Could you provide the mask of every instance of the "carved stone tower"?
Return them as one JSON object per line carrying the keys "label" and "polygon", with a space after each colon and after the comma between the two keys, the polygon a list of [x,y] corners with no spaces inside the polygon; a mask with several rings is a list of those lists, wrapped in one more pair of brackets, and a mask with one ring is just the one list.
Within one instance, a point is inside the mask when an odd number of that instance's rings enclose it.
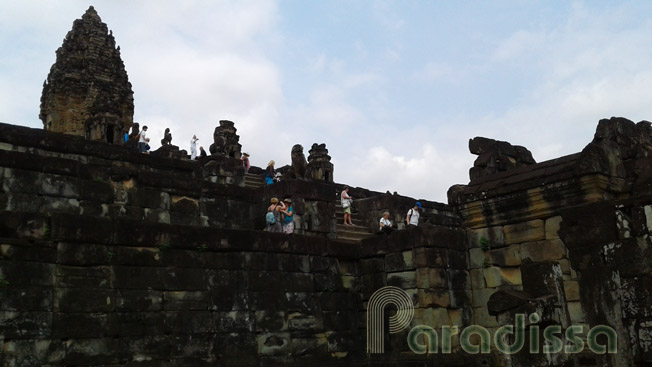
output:
{"label": "carved stone tower", "polygon": [[214,131],[214,143],[209,148],[211,154],[220,154],[239,159],[241,156],[241,144],[239,144],[239,137],[236,132],[237,130],[234,126],[234,122],[227,120],[219,120],[220,126],[216,127]]}
{"label": "carved stone tower", "polygon": [[308,164],[306,172],[306,178],[331,183],[333,182],[333,175],[334,167],[332,163],[330,162],[331,158],[328,154],[325,144],[320,144],[314,143],[309,151]]}
{"label": "carved stone tower", "polygon": [[66,36],[61,47],[56,52],[56,59],[43,86],[39,116],[46,130],[81,136],[91,140],[98,140],[116,144],[124,143],[123,135],[132,126],[134,113],[133,92],[120,53],[120,49],[115,44],[115,39],[106,24],[102,22],[92,5],[80,19],[74,21],[72,29]]}

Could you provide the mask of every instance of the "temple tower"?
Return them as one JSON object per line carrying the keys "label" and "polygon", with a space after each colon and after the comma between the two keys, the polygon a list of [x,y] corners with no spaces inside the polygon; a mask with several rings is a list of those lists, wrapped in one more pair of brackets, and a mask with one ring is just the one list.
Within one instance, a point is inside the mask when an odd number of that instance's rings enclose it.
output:
{"label": "temple tower", "polygon": [[56,60],[44,82],[39,117],[42,121],[46,130],[81,136],[89,140],[98,140],[122,145],[124,133],[132,126],[134,113],[133,92],[120,53],[120,49],[115,44],[115,39],[105,23],[103,23],[94,8],[90,6],[81,19],[74,20],[72,29],[66,36],[61,47],[56,52]]}
{"label": "temple tower", "polygon": [[306,171],[306,178],[329,183],[335,182],[333,180],[334,165],[330,162],[331,158],[328,154],[328,150],[325,144],[320,144],[314,143],[309,151],[308,164]]}

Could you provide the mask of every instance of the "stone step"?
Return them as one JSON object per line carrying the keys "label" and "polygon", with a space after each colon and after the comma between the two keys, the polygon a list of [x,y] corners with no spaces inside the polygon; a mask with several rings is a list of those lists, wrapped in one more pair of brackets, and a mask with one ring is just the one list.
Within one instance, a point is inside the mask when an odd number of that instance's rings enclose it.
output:
{"label": "stone step", "polygon": [[358,225],[351,225],[337,224],[337,233],[349,232],[354,233],[369,233],[368,229],[366,227]]}
{"label": "stone step", "polygon": [[244,186],[248,188],[259,188],[264,186],[265,184],[264,179],[262,175],[248,173],[244,175]]}
{"label": "stone step", "polygon": [[375,234],[367,233],[338,233],[337,238],[337,240],[351,242],[358,242],[364,239],[375,236]]}

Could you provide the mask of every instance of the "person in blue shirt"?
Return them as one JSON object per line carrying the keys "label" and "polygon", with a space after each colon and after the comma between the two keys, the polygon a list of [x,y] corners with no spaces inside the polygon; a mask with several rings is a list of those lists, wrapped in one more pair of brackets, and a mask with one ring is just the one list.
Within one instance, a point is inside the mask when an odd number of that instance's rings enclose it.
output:
{"label": "person in blue shirt", "polygon": [[294,230],[293,213],[292,201],[287,197],[284,201],[285,205],[285,209],[281,209],[281,214],[282,212],[284,216],[283,223],[283,233],[288,234],[292,234]]}

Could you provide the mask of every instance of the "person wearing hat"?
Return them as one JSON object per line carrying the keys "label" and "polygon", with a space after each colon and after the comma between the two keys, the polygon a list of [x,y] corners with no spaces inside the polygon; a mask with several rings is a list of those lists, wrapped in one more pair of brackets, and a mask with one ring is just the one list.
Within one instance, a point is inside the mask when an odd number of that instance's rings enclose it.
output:
{"label": "person wearing hat", "polygon": [[422,204],[420,202],[416,202],[415,206],[408,211],[406,219],[406,222],[408,226],[418,226],[419,219],[420,213],[419,213],[422,208]]}
{"label": "person wearing hat", "polygon": [[266,170],[266,174],[265,179],[267,185],[269,185],[273,183],[274,182],[275,172],[274,168],[275,162],[276,161],[272,160],[268,163]]}
{"label": "person wearing hat", "polygon": [[284,218],[283,219],[283,226],[282,224],[283,233],[288,234],[292,234],[294,230],[293,211],[292,202],[290,198],[284,199],[285,209],[281,209],[280,212],[283,213]]}
{"label": "person wearing hat", "polygon": [[[282,232],[281,212],[285,209],[285,205],[281,202],[275,197],[269,199],[271,204],[268,208],[268,214],[266,215],[267,229],[268,232]],[[268,217],[273,217],[273,221],[268,220]]]}
{"label": "person wearing hat", "polygon": [[249,156],[250,156],[247,152],[243,153],[241,158],[245,174],[247,174],[250,168]]}

